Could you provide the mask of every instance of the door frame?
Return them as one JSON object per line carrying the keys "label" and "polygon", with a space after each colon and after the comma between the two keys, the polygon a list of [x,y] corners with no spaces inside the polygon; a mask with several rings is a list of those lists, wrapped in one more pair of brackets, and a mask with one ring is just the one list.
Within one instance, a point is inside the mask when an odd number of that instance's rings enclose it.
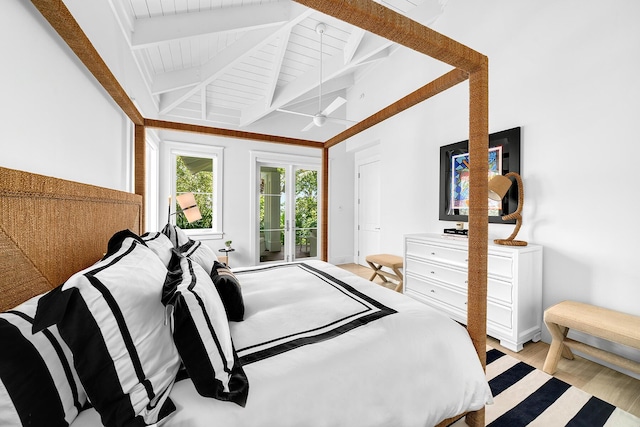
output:
{"label": "door frame", "polygon": [[[310,168],[318,171],[318,177],[322,172],[322,160],[320,156],[287,154],[251,150],[250,153],[251,164],[250,173],[250,184],[251,188],[249,189],[250,199],[249,208],[251,213],[250,216],[250,258],[255,266],[260,264],[259,233],[259,219],[258,210],[260,193],[259,192],[260,175],[259,170],[261,165],[281,166],[284,165],[294,165],[300,168]],[[320,179],[318,179],[318,204],[320,204],[322,199],[324,190]],[[324,221],[322,214],[322,209],[318,209],[318,229],[320,230]],[[321,233],[318,234],[318,247],[322,248]]]}

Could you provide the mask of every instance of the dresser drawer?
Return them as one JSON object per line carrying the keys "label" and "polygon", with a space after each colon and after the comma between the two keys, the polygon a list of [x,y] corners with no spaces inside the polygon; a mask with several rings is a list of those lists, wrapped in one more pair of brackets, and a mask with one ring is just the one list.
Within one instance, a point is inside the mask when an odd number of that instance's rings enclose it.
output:
{"label": "dresser drawer", "polygon": [[487,260],[487,267],[489,275],[494,275],[506,278],[513,278],[513,260],[511,257],[492,254],[489,254]]}
{"label": "dresser drawer", "polygon": [[408,240],[406,244],[406,255],[425,259],[426,260],[433,260],[441,262],[462,264],[462,265],[466,266],[468,262],[468,254],[467,250],[452,248],[420,242]]}
{"label": "dresser drawer", "polygon": [[407,257],[405,271],[410,271],[416,275],[429,279],[437,280],[442,282],[446,282],[454,286],[459,287],[461,291],[466,292],[467,290],[467,272],[463,270],[452,269],[438,264],[415,259]]}
{"label": "dresser drawer", "polygon": [[466,314],[466,308],[467,298],[465,293],[462,293],[437,283],[421,278],[409,275],[405,276],[405,283],[406,291],[420,294],[425,297],[454,307],[465,312]]}
{"label": "dresser drawer", "polygon": [[[445,285],[430,281],[430,280],[410,275],[405,275],[405,291],[412,295],[418,295],[419,298],[449,307],[448,312],[455,317],[461,316],[460,319],[466,319],[467,309],[467,295],[455,289],[450,288]],[[487,322],[505,329],[512,329],[512,311],[510,307],[490,302],[487,303]]]}
{"label": "dresser drawer", "polygon": [[506,329],[511,330],[513,326],[512,321],[512,310],[508,307],[503,306],[489,302],[487,304],[487,321],[488,325],[494,324]]}

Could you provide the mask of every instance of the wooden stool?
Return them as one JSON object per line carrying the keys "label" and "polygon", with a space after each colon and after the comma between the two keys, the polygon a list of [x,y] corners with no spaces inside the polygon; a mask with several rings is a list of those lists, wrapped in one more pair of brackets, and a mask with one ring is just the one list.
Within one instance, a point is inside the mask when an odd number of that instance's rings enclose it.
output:
{"label": "wooden stool", "polygon": [[[395,286],[394,290],[398,292],[402,292],[403,284],[403,276],[399,269],[403,268],[403,258],[395,255],[385,254],[366,255],[366,261],[374,271],[369,281],[373,281],[377,275],[386,283],[389,282],[388,278],[398,281],[398,282]],[[387,267],[393,271],[392,273],[382,270],[383,267]]]}
{"label": "wooden stool", "polygon": [[636,316],[586,304],[573,301],[563,301],[545,310],[544,315],[544,321],[552,336],[552,342],[543,367],[544,372],[554,374],[561,356],[571,360],[574,358],[571,349],[577,350],[597,358],[640,374],[640,363],[575,340],[566,337],[570,329],[583,332],[596,337],[635,348],[640,350],[640,316]]}

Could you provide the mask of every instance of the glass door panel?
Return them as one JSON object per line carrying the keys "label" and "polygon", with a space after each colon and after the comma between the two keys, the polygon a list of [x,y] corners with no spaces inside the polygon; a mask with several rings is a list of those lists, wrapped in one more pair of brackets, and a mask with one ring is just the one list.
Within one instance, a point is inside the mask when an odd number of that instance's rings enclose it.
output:
{"label": "glass door panel", "polygon": [[318,253],[318,187],[317,183],[318,173],[316,170],[309,170],[299,168],[295,170],[295,209],[294,213],[295,223],[295,259],[317,257]]}
{"label": "glass door panel", "polygon": [[260,166],[260,195],[259,206],[260,204],[259,223],[260,229],[259,238],[260,262],[281,261],[285,260],[286,253],[285,246],[285,204],[286,196],[284,183],[286,178],[285,169],[281,168],[266,166]]}

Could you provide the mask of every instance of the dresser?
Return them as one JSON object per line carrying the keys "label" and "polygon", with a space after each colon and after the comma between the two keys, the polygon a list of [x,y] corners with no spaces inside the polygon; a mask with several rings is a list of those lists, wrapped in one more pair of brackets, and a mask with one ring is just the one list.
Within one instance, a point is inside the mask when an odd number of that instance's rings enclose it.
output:
{"label": "dresser", "polygon": [[[528,340],[539,341],[541,336],[542,316],[542,247],[537,245],[519,247],[505,246],[489,243],[488,251],[487,310],[487,334],[499,340],[501,345],[513,351],[520,351]],[[404,293],[409,296],[441,311],[460,323],[466,324],[468,240],[434,234],[411,234],[404,237]]]}

